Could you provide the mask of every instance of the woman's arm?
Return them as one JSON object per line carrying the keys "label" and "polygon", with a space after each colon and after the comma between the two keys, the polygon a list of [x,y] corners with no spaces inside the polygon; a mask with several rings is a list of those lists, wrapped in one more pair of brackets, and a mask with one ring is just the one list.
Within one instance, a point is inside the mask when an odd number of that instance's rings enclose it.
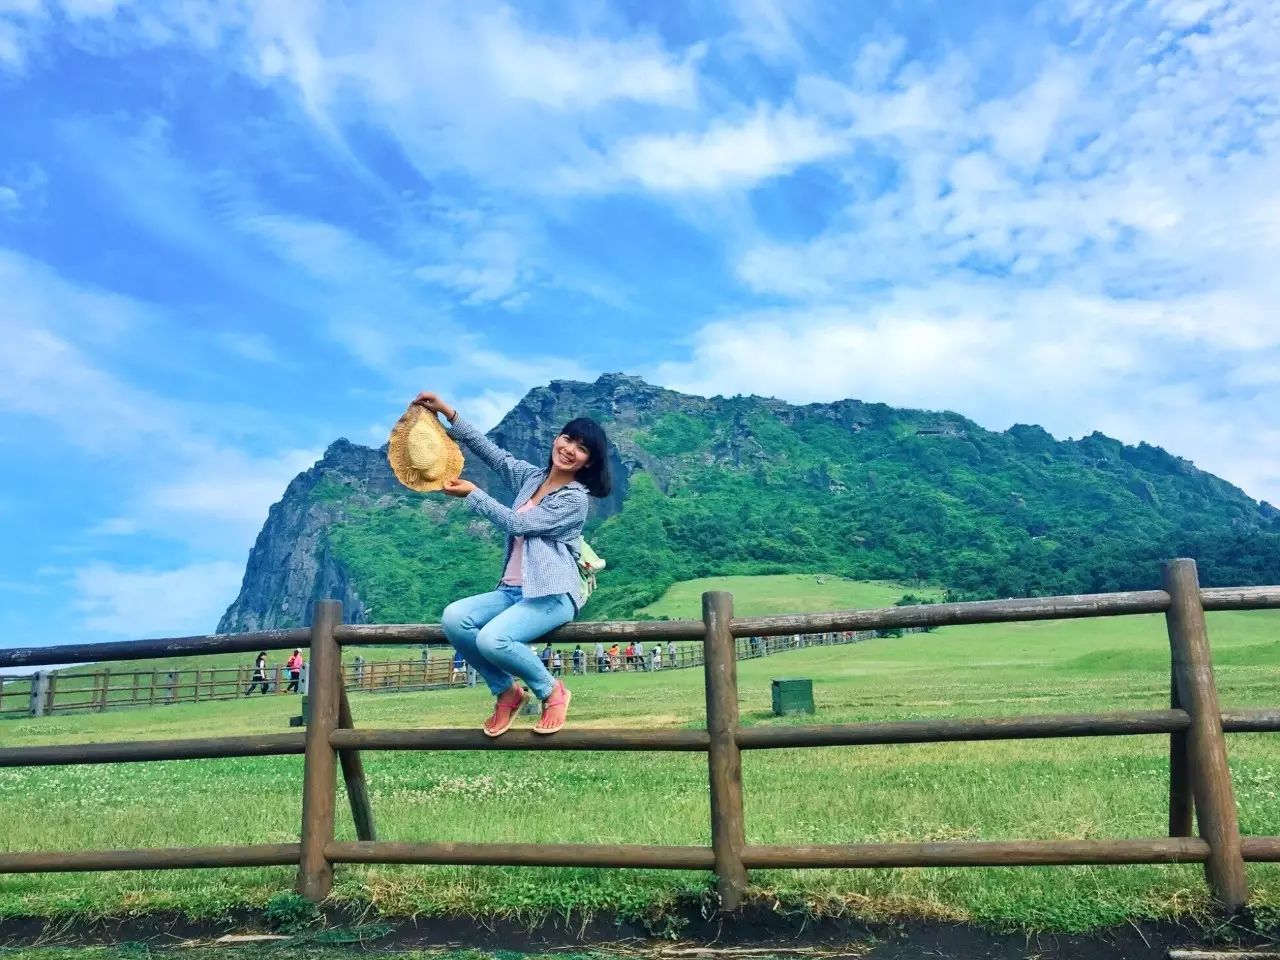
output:
{"label": "woman's arm", "polygon": [[491,441],[477,428],[459,416],[455,412],[450,421],[449,433],[457,441],[467,446],[509,486],[516,494],[530,477],[542,474],[543,469],[517,458]]}
{"label": "woman's arm", "polygon": [[499,503],[483,491],[475,488],[464,500],[475,511],[490,520],[507,534],[514,536],[533,536],[568,542],[580,536],[588,514],[588,495],[584,490],[575,488],[562,490],[548,496],[535,507],[525,512],[519,513]]}

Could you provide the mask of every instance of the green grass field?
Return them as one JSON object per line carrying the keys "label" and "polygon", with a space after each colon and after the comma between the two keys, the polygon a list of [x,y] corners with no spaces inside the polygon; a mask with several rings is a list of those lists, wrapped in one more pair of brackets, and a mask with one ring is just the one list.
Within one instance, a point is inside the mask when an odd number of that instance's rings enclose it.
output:
{"label": "green grass field", "polygon": [[[1167,738],[1145,737],[747,752],[743,758],[748,842],[781,843],[1158,836],[1166,829]],[[771,676],[812,676],[819,722],[1069,712],[1168,707],[1168,654],[1163,617],[1151,616],[1052,623],[974,626],[781,654],[738,664],[744,724],[801,723],[808,718],[773,718],[770,709]],[[709,844],[706,762],[701,754],[368,753],[365,759],[381,839]],[[0,770],[0,851],[296,841],[300,817],[301,757]],[[811,909],[969,919],[989,924],[1074,930],[1135,918],[1186,915],[1208,904],[1200,867],[756,871],[754,890]],[[705,893],[710,876],[691,872],[504,868],[338,867],[335,899],[398,913],[465,911],[535,915],[574,908],[654,914],[678,897]],[[170,907],[203,916],[236,906],[257,905],[292,883],[292,870],[272,869],[0,877],[0,915],[77,913],[96,916]],[[288,697],[0,722],[0,739],[7,745],[284,731],[297,703]],[[582,726],[697,726],[703,721],[701,671],[575,677],[573,723]],[[1227,707],[1280,705],[1280,616],[1272,612],[1210,614],[1210,631],[1222,701]],[[1243,832],[1253,835],[1280,835],[1280,735],[1243,733],[1228,739]],[[358,726],[474,726],[486,715],[490,702],[478,689],[352,697]],[[1280,866],[1249,865],[1253,904],[1265,914],[1280,915]],[[339,835],[353,838],[349,817],[340,805]],[[754,598],[742,596],[737,610],[753,611]]]}
{"label": "green grass field", "polygon": [[736,616],[748,617],[795,613],[874,608],[892,606],[908,593],[927,599],[941,599],[941,589],[926,587],[910,587],[886,581],[853,581],[830,575],[795,574],[770,576],[735,576],[704,578],[675,584],[656,602],[640,610],[641,614],[672,619],[701,619],[701,596],[704,591],[728,591],[734,594]]}

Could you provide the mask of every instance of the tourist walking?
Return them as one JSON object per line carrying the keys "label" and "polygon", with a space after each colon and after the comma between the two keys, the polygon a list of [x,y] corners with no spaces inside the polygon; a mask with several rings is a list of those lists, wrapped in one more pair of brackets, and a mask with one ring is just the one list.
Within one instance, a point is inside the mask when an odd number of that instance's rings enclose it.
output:
{"label": "tourist walking", "polygon": [[572,654],[573,672],[576,675],[585,674],[585,653],[582,649],[581,645],[576,645]]}
{"label": "tourist walking", "polygon": [[666,653],[666,657],[669,665],[672,667],[676,667],[676,648],[674,640],[669,640],[667,644]]}
{"label": "tourist walking", "polygon": [[286,692],[299,692],[299,687],[302,668],[304,663],[300,648],[294,648],[293,652],[286,662],[286,668],[290,677],[290,682],[286,688]]}
{"label": "tourist walking", "polygon": [[603,643],[598,641],[595,645],[594,650],[594,654],[596,662],[597,673],[602,673],[606,671],[607,665],[605,650]]}
{"label": "tourist walking", "polygon": [[265,651],[259,653],[255,661],[251,682],[245,692],[244,696],[250,696],[256,685],[261,684],[261,694],[266,695],[269,691],[269,682],[267,676],[267,656]]}

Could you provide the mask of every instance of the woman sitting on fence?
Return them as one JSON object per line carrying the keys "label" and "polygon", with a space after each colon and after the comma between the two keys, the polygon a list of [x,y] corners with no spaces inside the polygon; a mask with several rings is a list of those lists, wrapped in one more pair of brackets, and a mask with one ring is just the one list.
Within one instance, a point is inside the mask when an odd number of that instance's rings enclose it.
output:
{"label": "woman sitting on fence", "polygon": [[517,493],[509,509],[466,480],[446,481],[443,492],[461,499],[507,534],[506,557],[501,578],[494,591],[452,602],[444,611],[441,624],[447,637],[486,682],[498,701],[482,729],[493,738],[506,732],[525,701],[525,692],[516,679],[524,680],[543,705],[534,733],[551,734],[563,728],[571,695],[561,679],[555,678],[527,644],[576,617],[582,599],[575,550],[587,518],[588,496],[605,497],[611,490],[607,439],[602,427],[589,417],[571,420],[554,440],[545,468],[520,460],[495,445],[434,393],[422,392],[414,402],[449,419],[451,437],[471,450]]}

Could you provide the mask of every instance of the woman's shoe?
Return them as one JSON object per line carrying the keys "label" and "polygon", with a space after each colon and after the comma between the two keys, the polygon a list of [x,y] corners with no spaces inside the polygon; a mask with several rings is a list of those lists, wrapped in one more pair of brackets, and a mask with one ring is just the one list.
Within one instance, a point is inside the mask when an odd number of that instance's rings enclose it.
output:
{"label": "woman's shoe", "polygon": [[513,682],[512,686],[497,698],[494,710],[483,726],[483,732],[490,737],[497,737],[507,732],[526,699],[526,694],[520,684]]}
{"label": "woman's shoe", "polygon": [[567,716],[567,711],[571,698],[571,693],[564,685],[562,681],[557,680],[551,694],[543,703],[543,710],[538,724],[534,726],[533,732],[539,734],[552,734],[558,731],[564,726]]}

